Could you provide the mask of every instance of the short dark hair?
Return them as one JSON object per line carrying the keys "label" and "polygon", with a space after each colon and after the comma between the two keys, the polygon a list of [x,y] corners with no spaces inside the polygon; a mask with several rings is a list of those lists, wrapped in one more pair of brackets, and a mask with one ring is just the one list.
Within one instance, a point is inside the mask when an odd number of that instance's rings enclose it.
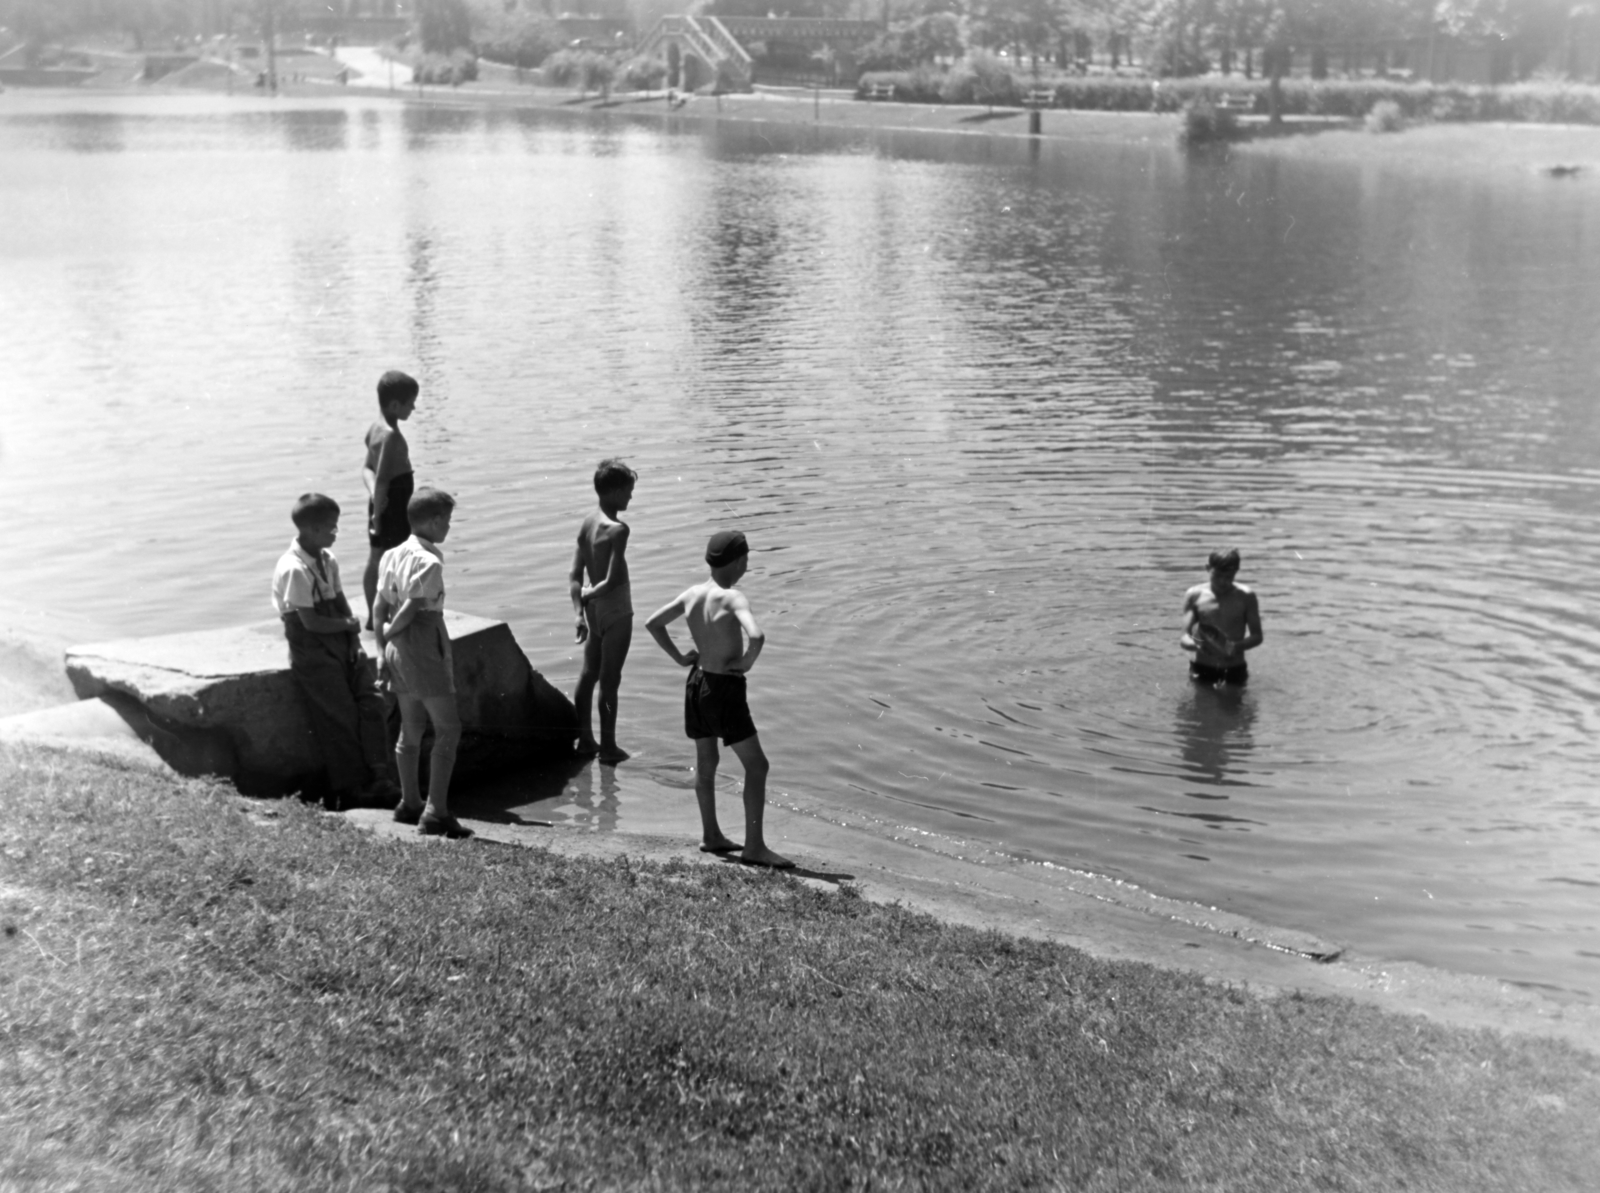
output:
{"label": "short dark hair", "polygon": [[1211,570],[1227,572],[1238,571],[1240,564],[1240,555],[1237,549],[1231,548],[1224,550],[1215,550],[1210,554],[1207,567]]}
{"label": "short dark hair", "polygon": [[593,482],[597,495],[627,487],[637,481],[637,473],[618,458],[608,458],[600,462],[595,472]]}
{"label": "short dark hair", "polygon": [[338,518],[340,514],[340,507],[334,499],[323,494],[311,492],[303,494],[297,499],[291,511],[291,519],[298,529],[321,525]]}
{"label": "short dark hair", "polygon": [[426,521],[450,512],[455,508],[456,502],[453,496],[444,490],[425,486],[419,489],[412,495],[407,504],[408,520],[414,525],[419,522]]}
{"label": "short dark hair", "polygon": [[396,370],[389,370],[382,374],[377,383],[377,395],[380,408],[416,397],[420,391],[419,383],[406,373]]}

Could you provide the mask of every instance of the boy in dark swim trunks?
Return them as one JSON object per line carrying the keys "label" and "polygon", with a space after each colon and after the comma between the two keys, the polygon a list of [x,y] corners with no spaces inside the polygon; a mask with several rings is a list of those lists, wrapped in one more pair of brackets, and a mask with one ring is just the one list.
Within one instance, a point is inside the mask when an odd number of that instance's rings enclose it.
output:
{"label": "boy in dark swim trunks", "polygon": [[[748,545],[742,532],[722,530],[711,538],[705,557],[711,568],[711,579],[688,589],[650,616],[645,626],[662,649],[681,666],[690,667],[685,696],[685,734],[695,740],[697,755],[696,793],[703,826],[702,851],[720,853],[740,850],[744,862],[786,869],[794,864],[766,847],[763,834],[766,778],[770,769],[747,704],[745,675],[761,652],[765,639],[744,595],[733,587],[748,569]],[[746,826],[743,848],[722,835],[715,809],[715,775],[719,761],[718,736],[741,760],[745,773],[744,805]],[[686,617],[696,649],[681,653],[665,627],[681,615]]]}
{"label": "boy in dark swim trunks", "polygon": [[383,373],[376,386],[381,416],[367,431],[363,480],[369,495],[369,557],[363,577],[363,589],[369,612],[365,627],[372,629],[371,611],[377,591],[379,563],[384,552],[405,542],[411,533],[406,509],[413,491],[414,477],[407,442],[398,424],[412,416],[419,392],[419,384],[405,373],[393,370]]}
{"label": "boy in dark swim trunks", "polygon": [[[598,755],[601,763],[614,765],[630,756],[616,744],[617,706],[621,672],[629,649],[633,622],[629,576],[625,553],[631,529],[618,518],[629,506],[637,478],[635,472],[618,459],[602,460],[593,477],[599,507],[587,516],[580,527],[568,582],[577,623],[575,640],[585,647],[582,668],[573,698],[580,728],[578,752]],[[596,744],[592,730],[592,700],[597,681],[600,689],[600,742]]]}
{"label": "boy in dark swim trunks", "polygon": [[1208,560],[1209,581],[1188,589],[1184,601],[1184,632],[1180,640],[1181,647],[1196,654],[1190,665],[1190,676],[1201,683],[1243,684],[1249,679],[1244,654],[1264,641],[1256,594],[1234,581],[1241,562],[1238,551],[1213,551]]}

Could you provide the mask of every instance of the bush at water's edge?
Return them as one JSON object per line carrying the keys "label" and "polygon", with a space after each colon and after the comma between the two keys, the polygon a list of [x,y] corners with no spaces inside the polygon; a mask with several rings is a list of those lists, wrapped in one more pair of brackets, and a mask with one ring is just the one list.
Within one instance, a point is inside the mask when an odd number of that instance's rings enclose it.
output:
{"label": "bush at water's edge", "polygon": [[[894,84],[896,100],[924,103],[1016,103],[1024,92],[1038,86],[1051,90],[1051,106],[1078,110],[1179,112],[1199,99],[1213,103],[1225,96],[1250,97],[1256,115],[1268,112],[1268,80],[1208,77],[1169,79],[1084,76],[1039,80],[1007,71],[997,58],[985,63],[981,74],[965,61],[946,72],[931,67],[864,73],[858,83],[857,98],[865,98],[874,84]],[[1281,80],[1281,113],[1287,116],[1314,116],[1362,119],[1379,103],[1393,104],[1402,119],[1413,120],[1600,124],[1600,86],[1560,83],[1523,83],[1497,87],[1374,80],[1353,81],[1288,79]]]}

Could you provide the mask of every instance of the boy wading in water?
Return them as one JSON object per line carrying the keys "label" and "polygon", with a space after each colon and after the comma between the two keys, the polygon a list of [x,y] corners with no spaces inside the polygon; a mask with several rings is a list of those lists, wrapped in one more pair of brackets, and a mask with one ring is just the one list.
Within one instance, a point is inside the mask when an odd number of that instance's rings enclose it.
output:
{"label": "boy wading in water", "polygon": [[1251,590],[1234,582],[1241,561],[1237,550],[1213,551],[1208,560],[1209,581],[1188,589],[1184,601],[1184,631],[1179,644],[1196,655],[1190,663],[1190,676],[1198,682],[1244,684],[1249,677],[1244,654],[1264,641],[1257,598]]}
{"label": "boy wading in water", "polygon": [[398,425],[413,414],[419,392],[418,383],[405,373],[393,370],[383,373],[376,386],[381,416],[367,431],[363,480],[369,495],[369,557],[363,577],[363,589],[369,611],[366,626],[373,628],[372,610],[377,590],[379,563],[385,552],[405,542],[411,532],[406,508],[413,491],[414,479],[408,445]]}
{"label": "boy wading in water", "polygon": [[[576,641],[584,646],[582,669],[573,697],[579,724],[578,752],[598,756],[602,763],[613,765],[630,757],[616,743],[617,706],[621,672],[629,650],[633,620],[629,575],[625,552],[631,529],[617,517],[629,507],[637,477],[635,472],[618,459],[603,460],[593,478],[599,507],[587,516],[579,529],[569,584],[576,621]],[[592,728],[592,704],[596,682],[599,686],[600,742],[596,744]]]}
{"label": "boy wading in water", "polygon": [[[766,778],[770,769],[748,707],[745,675],[761,652],[765,639],[744,595],[733,587],[748,568],[748,545],[742,532],[723,530],[710,539],[705,558],[712,571],[709,580],[688,589],[650,616],[645,625],[655,640],[678,665],[690,667],[685,696],[685,727],[697,750],[696,792],[703,828],[702,852],[724,853],[739,850],[745,862],[785,869],[794,864],[766,847],[763,834]],[[722,835],[715,809],[715,774],[719,762],[718,737],[736,753],[744,768],[745,841],[742,847]],[[680,616],[686,617],[696,649],[681,653],[665,627]]]}

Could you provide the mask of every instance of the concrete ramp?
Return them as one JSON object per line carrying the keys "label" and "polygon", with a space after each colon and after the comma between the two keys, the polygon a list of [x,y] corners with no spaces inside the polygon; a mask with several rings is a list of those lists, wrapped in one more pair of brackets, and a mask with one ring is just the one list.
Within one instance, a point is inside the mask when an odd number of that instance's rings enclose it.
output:
{"label": "concrete ramp", "polygon": [[[80,699],[103,699],[159,756],[180,773],[224,775],[250,794],[280,794],[316,785],[322,774],[321,758],[298,691],[288,669],[288,651],[281,623],[275,619],[246,626],[88,644],[66,650],[66,673]],[[571,753],[577,735],[576,717],[570,701],[534,671],[505,623],[449,611],[445,622],[453,644],[458,700],[464,731],[456,772],[464,779],[482,777],[520,765],[546,761]]]}

